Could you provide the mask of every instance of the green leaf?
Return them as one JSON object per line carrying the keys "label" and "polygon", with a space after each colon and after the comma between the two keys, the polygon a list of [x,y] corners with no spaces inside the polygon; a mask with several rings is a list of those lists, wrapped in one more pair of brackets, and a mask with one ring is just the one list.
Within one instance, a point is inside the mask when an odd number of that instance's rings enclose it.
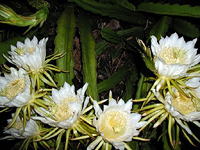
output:
{"label": "green leaf", "polygon": [[133,85],[134,83],[129,79],[127,79],[125,83],[125,91],[123,95],[123,99],[125,102],[131,99],[133,94],[133,90],[134,92],[133,87],[134,89]]}
{"label": "green leaf", "polygon": [[[125,86],[125,91],[123,95],[123,99],[126,101],[131,100],[129,99],[133,98],[134,93],[135,95],[135,91],[136,89],[134,85],[138,79],[138,69],[137,71],[136,67],[132,67],[132,69],[130,71],[130,75],[127,77],[125,85],[126,87]],[[135,103],[134,105],[136,105]]]}
{"label": "green leaf", "polygon": [[[129,10],[125,8],[124,7],[125,5],[122,7],[118,5],[112,1],[109,2],[111,3],[105,2],[98,2],[94,0],[74,0],[69,0],[70,2],[74,2],[82,8],[88,11],[90,11],[96,14],[99,14],[103,16],[109,16],[107,17],[119,19],[125,21],[136,24],[145,24],[146,22],[146,18],[140,13],[134,11],[134,12]],[[118,3],[120,3],[119,1]]]}
{"label": "green leaf", "polygon": [[172,18],[167,16],[162,16],[164,17],[160,17],[162,18],[154,25],[149,34],[151,35],[149,36],[154,35],[156,38],[157,36],[158,41],[161,37],[162,36],[164,36],[166,32],[167,32],[169,28],[169,24],[171,23]]}
{"label": "green leaf", "polygon": [[100,41],[100,42],[96,44],[95,48],[97,55],[99,55],[110,46],[109,45],[105,40],[102,41]]}
{"label": "green leaf", "polygon": [[117,31],[118,36],[123,37],[121,38],[129,36],[138,37],[142,34],[144,34],[144,28],[139,26],[136,26],[129,29],[126,29]]}
{"label": "green leaf", "polygon": [[130,60],[125,64],[124,65],[124,66],[120,68],[117,72],[112,75],[107,79],[103,81],[98,84],[98,92],[100,93],[104,91],[110,90],[111,89],[121,81],[122,81],[129,72],[129,68]]}
{"label": "green leaf", "polygon": [[86,14],[82,11],[79,16],[78,19],[78,24],[80,33],[80,37],[82,48],[83,66],[84,80],[85,84],[86,82],[90,84],[88,85],[87,94],[91,96],[92,96],[92,98],[98,101],[99,99],[97,87],[97,77],[96,66],[97,64],[96,59],[95,42],[93,38],[91,27],[91,23],[90,25],[91,20],[88,16],[88,14]]}
{"label": "green leaf", "polygon": [[139,143],[138,141],[131,141],[127,143],[131,148],[133,150],[140,150]]}
{"label": "green leaf", "polygon": [[59,81],[59,85],[61,86],[63,85],[65,81],[72,85],[72,80],[74,76],[73,69],[73,59],[72,55],[73,39],[74,33],[75,35],[76,19],[74,13],[74,8],[71,6],[67,6],[62,14],[59,19],[57,23],[58,23],[57,30],[57,34],[55,38],[55,51],[58,51],[58,53],[66,53],[66,55],[56,61],[58,67],[63,70],[67,71],[71,71],[68,73],[61,73],[57,74],[57,80]]}
{"label": "green leaf", "polygon": [[[135,11],[135,6],[131,3],[130,3],[126,0],[103,0],[103,2],[112,2],[117,4],[118,5],[123,7],[132,11]],[[102,2],[102,1],[101,0],[101,2]]]}
{"label": "green leaf", "polygon": [[109,42],[116,44],[120,43],[121,41],[121,39],[119,35],[113,30],[109,28],[104,28],[101,32],[101,34],[102,38],[103,38]]}
{"label": "green leaf", "polygon": [[144,98],[146,96],[152,85],[152,83],[147,82],[148,80],[148,78],[144,76],[145,75],[141,73],[141,77],[140,78],[137,86],[137,90],[135,99]]}
{"label": "green leaf", "polygon": [[167,4],[156,3],[150,2],[145,2],[138,5],[137,10],[137,11],[141,11],[146,12],[157,14],[168,15],[181,16],[188,17],[199,18],[200,16],[200,6],[195,6],[193,7],[189,5],[181,5],[177,4],[171,5],[167,3]]}
{"label": "green leaf", "polygon": [[187,36],[193,38],[199,37],[200,35],[199,29],[193,24],[185,20],[181,19],[173,19],[173,28],[179,33]]}

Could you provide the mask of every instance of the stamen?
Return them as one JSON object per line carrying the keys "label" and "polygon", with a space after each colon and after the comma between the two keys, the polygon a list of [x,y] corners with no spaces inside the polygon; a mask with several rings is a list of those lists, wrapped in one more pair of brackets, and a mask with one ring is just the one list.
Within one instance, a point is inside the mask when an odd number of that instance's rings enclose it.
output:
{"label": "stamen", "polygon": [[176,93],[176,98],[173,98],[172,101],[173,106],[181,113],[184,114],[188,114],[193,112],[197,110],[196,109],[192,100],[192,99],[185,96],[178,91]]}
{"label": "stamen", "polygon": [[16,48],[14,51],[19,55],[24,55],[25,54],[23,46],[22,48]]}
{"label": "stamen", "polygon": [[76,102],[78,101],[76,97],[69,97],[71,98],[66,98],[59,104],[61,105],[56,105],[52,107],[52,112],[51,110],[52,115],[56,118],[57,121],[62,121],[67,119],[73,115],[73,112],[70,111],[68,104],[71,102]]}
{"label": "stamen", "polygon": [[160,57],[168,64],[177,64],[175,63],[185,64],[186,56],[186,51],[182,49],[175,47],[166,47],[165,49],[160,52],[159,57]]}
{"label": "stamen", "polygon": [[6,85],[5,90],[5,95],[8,99],[13,100],[13,98],[23,91],[23,90],[25,86],[25,79],[23,78],[19,79],[17,79],[13,80],[9,83]]}
{"label": "stamen", "polygon": [[35,47],[28,47],[25,52],[27,52],[31,54],[33,54],[34,50],[35,52]]}
{"label": "stamen", "polygon": [[101,122],[100,126],[100,130],[103,134],[104,132],[104,137],[108,138],[109,139],[114,139],[124,134],[126,130],[127,122],[127,114],[123,112],[115,111],[114,111],[106,113],[104,116],[101,117],[104,117]]}

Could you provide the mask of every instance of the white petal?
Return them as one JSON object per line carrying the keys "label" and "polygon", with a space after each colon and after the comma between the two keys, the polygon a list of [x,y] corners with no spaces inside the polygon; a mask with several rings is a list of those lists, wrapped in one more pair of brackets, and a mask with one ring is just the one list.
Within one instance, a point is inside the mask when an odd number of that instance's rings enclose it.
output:
{"label": "white petal", "polygon": [[101,115],[102,111],[98,103],[96,103],[98,102],[94,100],[93,103],[95,111],[95,114],[97,117]]}
{"label": "white petal", "polygon": [[131,111],[133,103],[131,98],[130,100],[127,101],[125,105],[125,110],[127,111]]}

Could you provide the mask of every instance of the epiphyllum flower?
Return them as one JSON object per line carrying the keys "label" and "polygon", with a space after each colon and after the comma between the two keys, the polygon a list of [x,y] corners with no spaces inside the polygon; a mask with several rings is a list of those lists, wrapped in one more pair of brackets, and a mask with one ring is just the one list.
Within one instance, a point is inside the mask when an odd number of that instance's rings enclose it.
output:
{"label": "epiphyllum flower", "polygon": [[163,97],[160,92],[155,90],[155,89],[152,90],[154,94],[161,103],[156,103],[149,105],[146,106],[140,109],[140,111],[144,111],[143,116],[146,116],[141,120],[148,120],[148,124],[144,125],[146,126],[147,125],[154,120],[157,119],[157,120],[154,124],[154,128],[158,127],[165,119],[168,119],[168,132],[170,140],[170,143],[173,145],[172,135],[171,130],[172,132],[172,127],[174,124],[174,122],[181,126],[183,133],[190,143],[194,145],[191,140],[187,134],[189,134],[193,136],[196,140],[200,142],[198,138],[194,135],[187,124],[187,122],[191,122],[195,124],[199,127],[200,127],[198,120],[200,120],[200,107],[199,102],[200,94],[200,79],[199,77],[195,77],[185,82],[186,88],[184,89],[185,93],[182,93],[184,92],[176,89],[177,88],[172,88],[173,95],[172,97],[171,92],[167,92],[165,96]]}
{"label": "epiphyllum flower", "polygon": [[[9,129],[4,131],[4,134],[11,134],[0,139],[10,139],[14,138],[21,139],[30,138],[35,136],[39,134],[40,132],[38,124],[37,125],[36,121],[32,120],[33,119],[28,120],[26,124],[25,129],[23,129],[23,121],[18,117],[20,116],[18,116],[14,125]],[[13,119],[11,119],[8,119],[7,121],[9,125],[12,120]],[[15,114],[12,114],[12,118],[14,115]]]}
{"label": "epiphyllum flower", "polygon": [[164,38],[162,36],[158,44],[157,39],[155,36],[151,36],[151,49],[153,53],[155,61],[155,67],[158,72],[159,75],[165,77],[175,79],[181,76],[185,75],[188,69],[189,68],[195,65],[200,62],[200,55],[196,55],[198,50],[194,48],[197,39],[187,42],[184,41],[183,37],[179,38],[177,34],[175,33],[168,37],[168,36]]}
{"label": "epiphyllum flower", "polygon": [[0,107],[7,107],[5,106],[12,107],[22,107],[27,104],[30,99],[31,95],[30,94],[30,87],[31,85],[29,77],[27,73],[24,69],[20,68],[18,71],[14,68],[10,68],[11,74],[4,74],[4,77],[0,77]]}
{"label": "epiphyllum flower", "polygon": [[200,57],[199,53],[197,56],[197,49],[194,48],[197,39],[187,42],[185,42],[183,37],[179,38],[177,34],[175,33],[168,37],[168,36],[164,38],[162,36],[158,44],[157,39],[155,36],[151,36],[151,49],[154,56],[155,68],[159,77],[161,82],[158,82],[157,91],[159,90],[168,79],[176,79],[182,76],[185,76],[188,69],[193,66],[200,62]]}
{"label": "epiphyllum flower", "polygon": [[140,118],[141,120],[141,114],[131,113],[132,105],[132,103],[130,99],[125,105],[125,103],[121,98],[118,103],[113,99],[111,99],[108,106],[104,105],[104,110],[103,112],[96,101],[94,101],[94,107],[96,116],[98,119],[97,121],[96,117],[93,121],[93,123],[96,128],[97,132],[99,132],[101,136],[102,137],[99,137],[87,147],[87,150],[94,149],[94,148],[102,139],[103,138],[106,142],[110,143],[116,148],[122,150],[126,147],[124,142],[127,142],[132,140],[133,136],[135,136],[139,135],[139,131],[137,129],[141,128],[146,123],[145,121],[139,122]]}
{"label": "epiphyllum flower", "polygon": [[200,107],[199,102],[200,94],[200,78],[194,77],[196,78],[189,79],[186,83],[187,86],[191,88],[189,94],[190,94],[189,97],[187,97],[182,94],[177,89],[173,88],[173,91],[176,97],[174,97],[168,92],[166,95],[164,105],[165,103],[165,108],[176,120],[179,124],[187,130],[189,134],[193,134],[192,133],[189,128],[188,129],[185,125],[181,124],[181,120],[186,121],[194,122],[198,120],[200,120]]}
{"label": "epiphyllum flower", "polygon": [[55,60],[62,57],[63,56],[62,52],[61,54],[56,54],[56,53],[52,55],[46,59],[46,43],[48,39],[49,38],[44,38],[38,42],[38,39],[34,36],[32,40],[28,38],[26,38],[24,43],[20,42],[17,42],[17,47],[13,46],[11,46],[11,51],[7,52],[11,55],[8,57],[4,56],[7,60],[15,65],[19,68],[22,68],[26,70],[30,75],[33,80],[33,85],[36,86],[37,84],[37,89],[39,89],[40,88],[41,80],[46,84],[51,85],[49,86],[57,87],[53,79],[49,73],[53,70],[58,72],[63,71],[56,66],[52,65],[53,64],[48,64],[51,60]]}
{"label": "epiphyllum flower", "polygon": [[9,125],[13,120],[16,120],[12,127],[8,129],[7,127],[5,128],[4,133],[4,134],[8,134],[7,136],[0,138],[0,140],[15,139],[24,139],[23,143],[20,148],[21,149],[28,149],[29,146],[31,142],[32,142],[35,149],[39,148],[37,143],[44,144],[45,147],[50,148],[45,141],[38,141],[38,139],[41,139],[41,135],[44,134],[40,125],[35,121],[31,118],[28,121],[27,119],[26,123],[24,127],[24,121],[19,116],[15,119],[14,119],[15,115],[13,113],[12,115],[12,119],[8,119],[7,121]]}
{"label": "epiphyllum flower", "polygon": [[36,111],[42,116],[38,116],[34,117],[33,118],[41,121],[46,124],[49,124],[50,126],[64,128],[62,129],[67,129],[74,125],[77,121],[82,112],[86,107],[89,101],[89,97],[86,98],[84,102],[84,95],[88,85],[87,82],[82,88],[77,91],[77,95],[75,92],[75,88],[74,85],[70,86],[69,84],[65,82],[63,87],[59,90],[53,88],[52,90],[52,94],[51,98],[54,102],[53,106],[48,108],[50,109],[48,110],[46,110],[43,108],[40,109],[47,114],[49,115],[47,116],[40,111]]}
{"label": "epiphyllum flower", "polygon": [[13,46],[11,46],[11,51],[7,52],[10,54],[10,57],[6,59],[8,60],[19,68],[23,68],[27,71],[39,72],[44,67],[46,54],[46,43],[48,39],[49,38],[44,38],[38,42],[38,39],[34,36],[32,40],[31,40],[28,38],[26,38],[24,43],[20,42],[17,42],[17,47]]}

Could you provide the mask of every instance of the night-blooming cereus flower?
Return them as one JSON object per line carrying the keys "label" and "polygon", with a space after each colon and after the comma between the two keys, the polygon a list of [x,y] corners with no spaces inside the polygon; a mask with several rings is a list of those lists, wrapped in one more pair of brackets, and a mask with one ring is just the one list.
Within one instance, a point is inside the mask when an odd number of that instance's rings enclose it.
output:
{"label": "night-blooming cereus flower", "polygon": [[199,53],[197,56],[197,50],[198,49],[194,48],[197,39],[195,39],[191,41],[185,42],[184,38],[183,37],[179,38],[177,34],[175,33],[170,36],[169,38],[167,35],[164,39],[162,36],[158,43],[156,38],[155,36],[151,36],[151,49],[154,57],[153,57],[155,65],[155,69],[157,70],[157,75],[160,79],[160,82],[157,82],[157,91],[161,88],[168,79],[176,79],[180,77],[185,76],[188,69],[200,62],[200,57]]}
{"label": "night-blooming cereus flower", "polygon": [[[7,139],[11,139],[15,138],[19,139],[32,138],[36,136],[40,133],[40,129],[36,121],[35,121],[31,119],[26,122],[26,125],[24,130],[23,127],[23,123],[22,119],[18,118],[20,117],[18,116],[15,123],[11,128],[7,129],[5,129],[4,134],[11,134],[7,136],[6,136],[0,139],[3,139],[1,140]],[[13,120],[11,119],[9,119],[7,120],[8,124]],[[14,116],[14,114],[11,115]]]}
{"label": "night-blooming cereus flower", "polygon": [[[192,121],[200,120],[200,82],[200,78],[198,77],[194,77],[196,78],[189,79],[186,83],[186,85],[190,88],[188,92],[189,97],[187,97],[181,93],[181,92],[174,88],[173,87],[173,91],[176,97],[173,97],[169,92],[166,94],[165,101],[165,109],[174,117],[185,121],[189,121],[194,122]],[[189,95],[189,93],[191,94],[193,95]]]}
{"label": "night-blooming cereus flower", "polygon": [[5,106],[12,107],[22,107],[27,104],[30,99],[31,96],[30,93],[31,84],[30,79],[27,73],[24,69],[20,68],[21,69],[17,70],[14,68],[10,68],[11,74],[4,74],[4,77],[0,77],[0,107],[7,107]]}
{"label": "night-blooming cereus flower", "polygon": [[[174,95],[173,97],[170,92],[167,92],[165,96],[164,97],[159,93],[161,92],[156,92],[154,89],[153,91],[156,96],[163,103],[159,104],[160,103],[151,105],[155,107],[156,108],[151,108],[155,111],[148,110],[153,113],[156,112],[154,115],[158,118],[160,115],[160,119],[154,124],[154,128],[161,124],[168,116],[169,122],[171,122],[176,121],[183,129],[187,131],[190,135],[195,136],[190,129],[186,124],[186,122],[192,122],[198,126],[200,127],[198,120],[200,120],[200,107],[199,103],[200,93],[199,95],[200,89],[200,80],[199,76],[194,78],[190,79],[187,81],[185,83],[187,87],[185,90],[186,95],[181,92],[175,88],[172,88],[172,93],[173,91]],[[151,114],[147,114],[151,116],[153,116]],[[170,140],[171,142],[172,144],[172,140]],[[145,108],[146,107],[142,108],[145,109]]]}
{"label": "night-blooming cereus flower", "polygon": [[97,132],[101,135],[100,139],[99,137],[87,147],[87,150],[94,149],[99,143],[102,140],[111,144],[117,149],[123,150],[125,147],[125,143],[123,142],[127,142],[132,140],[133,136],[137,136],[139,135],[139,131],[137,130],[146,124],[146,122],[144,121],[139,122],[141,118],[141,115],[136,113],[131,113],[132,105],[132,103],[130,99],[126,104],[121,98],[118,103],[113,99],[109,100],[109,105],[104,105],[104,110],[102,111],[100,107],[96,101],[94,101],[94,106],[96,117],[98,117],[93,120],[94,127],[95,125]]}
{"label": "night-blooming cereus flower", "polygon": [[70,86],[69,84],[65,82],[63,87],[59,90],[53,88],[52,91],[52,96],[50,97],[54,102],[54,103],[50,108],[49,106],[49,110],[45,110],[44,108],[40,108],[41,110],[47,114],[49,115],[47,116],[39,111],[37,111],[40,116],[33,117],[34,119],[39,120],[46,124],[49,124],[50,126],[64,128],[62,129],[67,129],[73,126],[77,121],[82,112],[86,107],[89,101],[89,97],[87,97],[84,101],[84,95],[88,85],[87,82],[82,88],[77,91],[77,95],[75,92],[75,88],[74,85]]}
{"label": "night-blooming cereus flower", "polygon": [[200,78],[195,77],[186,81],[184,86],[181,87],[185,89],[179,90],[181,89],[177,90],[177,89],[173,87],[171,92],[169,91],[165,93],[165,92],[156,91],[156,89],[151,90],[153,93],[159,101],[156,103],[154,103],[143,107],[139,110],[145,112],[141,115],[145,117],[142,119],[149,122],[145,126],[156,120],[156,122],[154,122],[153,128],[157,128],[158,126],[162,124],[163,121],[168,120],[168,126],[167,128],[170,142],[172,146],[174,146],[174,142],[172,142],[177,140],[172,136],[173,126],[181,127],[182,130],[177,130],[177,135],[175,138],[179,138],[179,132],[182,131],[190,143],[194,145],[190,138],[189,138],[188,134],[192,136],[199,142],[199,140],[192,132],[192,131],[187,123],[187,122],[191,122],[200,127],[198,120],[200,120],[200,107],[199,103],[200,93],[199,95],[200,89]]}
{"label": "night-blooming cereus flower", "polygon": [[11,55],[8,58],[6,57],[8,61],[14,64],[19,68],[24,68],[26,71],[39,72],[43,69],[45,63],[46,51],[46,43],[48,39],[49,38],[44,38],[38,42],[38,39],[34,36],[32,40],[31,40],[28,38],[26,38],[24,43],[20,42],[17,42],[17,46],[11,46],[11,51],[7,52]]}
{"label": "night-blooming cereus flower", "polygon": [[175,79],[181,76],[185,75],[185,74],[189,68],[195,65],[200,62],[200,55],[197,55],[197,49],[194,48],[197,39],[187,42],[186,43],[182,36],[180,39],[176,33],[175,33],[168,37],[168,36],[164,38],[162,36],[158,44],[157,39],[155,36],[151,36],[151,49],[154,55],[155,67],[158,72],[159,76],[167,77]]}

